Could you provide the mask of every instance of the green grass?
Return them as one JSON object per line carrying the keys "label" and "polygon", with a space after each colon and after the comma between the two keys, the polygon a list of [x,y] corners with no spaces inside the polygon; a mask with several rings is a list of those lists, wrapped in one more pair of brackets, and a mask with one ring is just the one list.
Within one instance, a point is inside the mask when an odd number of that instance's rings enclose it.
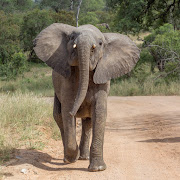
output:
{"label": "green grass", "polygon": [[159,95],[163,95],[167,96],[174,95],[180,95],[180,82],[178,81],[174,81],[167,83],[164,81],[156,81],[158,82],[151,81],[153,80],[149,78],[143,82],[140,83],[136,78],[128,78],[130,79],[114,80],[111,84],[110,95],[113,96],[140,96]]}
{"label": "green grass", "polygon": [[50,138],[60,139],[60,134],[57,126],[52,116],[52,104],[41,98],[32,93],[28,93],[24,94],[20,93],[14,93],[13,95],[9,94],[5,95],[0,95],[0,130],[1,128],[0,135],[0,164],[10,159],[13,151],[16,148],[22,147],[26,148],[35,149],[43,149]]}
{"label": "green grass", "polygon": [[26,93],[33,92],[35,95],[52,96],[54,95],[54,92],[52,82],[52,78],[51,73],[52,75],[52,70],[48,67],[42,64],[30,64],[30,71],[25,73],[24,75],[17,78],[15,80],[5,81],[0,80],[0,93],[6,93],[4,94],[11,93],[19,92]]}

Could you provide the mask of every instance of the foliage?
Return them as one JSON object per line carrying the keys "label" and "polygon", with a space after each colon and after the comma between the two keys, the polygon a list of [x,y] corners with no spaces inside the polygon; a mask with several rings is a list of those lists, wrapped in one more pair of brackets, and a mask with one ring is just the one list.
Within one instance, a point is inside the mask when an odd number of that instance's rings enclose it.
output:
{"label": "foliage", "polygon": [[[147,77],[151,75],[154,71],[154,68],[155,64],[152,56],[147,49],[143,49],[141,52],[139,61],[138,62],[135,67],[131,73],[131,77],[135,77],[138,81],[140,83],[144,83],[146,81]],[[142,75],[143,73],[143,77]]]}
{"label": "foliage", "polygon": [[[76,11],[77,7],[79,3],[79,1],[78,0],[74,1],[76,0],[42,0],[40,4],[41,6],[41,8],[50,8],[56,12],[58,12],[62,10],[66,10],[66,11],[70,10],[72,11]],[[81,12],[89,12],[101,10],[105,7],[105,1],[103,0],[83,0],[82,3],[81,8]]]}
{"label": "foliage", "polygon": [[48,66],[42,63],[29,63],[29,71],[14,79],[7,81],[0,81],[0,93],[7,93],[12,94],[18,92],[20,92],[24,94],[32,92],[36,95],[41,96],[53,96],[54,94],[52,82],[52,76],[51,78],[52,70]]}
{"label": "foliage", "polygon": [[53,19],[52,18],[49,14],[50,12],[48,10],[44,10],[34,9],[33,11],[29,11],[24,15],[23,19],[23,23],[21,29],[23,43],[24,51],[31,51],[33,48],[33,44],[32,42],[35,37],[45,28],[52,23],[53,23]]}
{"label": "foliage", "polygon": [[0,10],[2,10],[8,13],[12,13],[16,11],[22,11],[20,12],[25,11],[31,9],[33,6],[33,1],[31,0],[0,0]]}
{"label": "foliage", "polygon": [[6,79],[14,79],[17,75],[22,74],[26,69],[27,71],[27,60],[26,55],[21,52],[17,52],[19,53],[14,53],[8,60],[6,64],[1,64],[0,67],[0,76],[5,78]]}
{"label": "foliage", "polygon": [[[165,24],[165,25],[153,31],[152,34],[151,34],[145,38],[145,42],[143,46],[148,46],[149,48],[149,50],[155,61],[160,71],[165,71],[168,73],[171,71],[173,71],[173,66],[175,70],[179,65],[180,63],[179,61],[180,57],[180,43],[179,45],[180,39],[180,32],[173,29],[173,26],[169,24]],[[177,68],[178,71],[174,72],[172,72],[173,74],[175,73],[178,77],[179,71]]]}
{"label": "foliage", "polygon": [[57,13],[51,12],[50,14],[52,17],[54,23],[61,23],[68,24],[74,26],[76,25],[75,16],[74,12],[70,11],[66,11],[62,10]]}
{"label": "foliage", "polygon": [[180,18],[179,9],[179,5],[178,1],[174,0],[156,0],[158,1],[152,0],[136,0],[138,1],[130,0],[124,0],[120,1],[116,0],[107,0],[107,5],[113,9],[115,10],[116,16],[115,22],[116,26],[116,28],[119,32],[134,33],[140,32],[142,30],[146,30],[150,28],[151,27],[156,28],[163,25],[165,23],[169,23],[173,24],[174,28],[179,29],[179,16]]}
{"label": "foliage", "polygon": [[1,33],[0,40],[0,76],[7,79],[13,78],[17,75],[23,72],[26,68],[26,57],[21,51],[21,44],[19,39],[20,35],[20,27],[17,22],[13,15],[9,14],[10,15],[6,15],[3,11],[0,11],[0,35]]}
{"label": "foliage", "polygon": [[13,16],[11,14],[7,15],[2,11],[0,11],[0,35],[1,33],[0,40],[0,60],[1,64],[3,64],[8,60],[5,58],[8,58],[13,54],[19,50],[20,50],[19,36],[20,34],[20,28],[16,23],[14,20]]}
{"label": "foliage", "polygon": [[56,12],[59,12],[61,10],[68,10],[70,7],[70,0],[42,0],[40,3],[41,8],[50,8]]}
{"label": "foliage", "polygon": [[81,7],[81,11],[82,13],[85,12],[89,12],[102,11],[105,7],[105,1],[103,0],[83,0],[82,3]]}
{"label": "foliage", "polygon": [[81,25],[86,24],[90,24],[95,25],[99,23],[99,21],[97,17],[96,13],[92,12],[87,12],[86,14],[82,14],[80,17],[79,25],[80,24]]}

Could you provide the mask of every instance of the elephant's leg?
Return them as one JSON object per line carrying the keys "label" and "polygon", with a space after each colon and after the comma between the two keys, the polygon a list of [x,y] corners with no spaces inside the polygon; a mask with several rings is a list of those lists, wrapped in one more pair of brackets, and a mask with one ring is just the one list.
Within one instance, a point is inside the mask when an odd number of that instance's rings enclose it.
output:
{"label": "elephant's leg", "polygon": [[71,117],[70,113],[69,113],[72,106],[69,106],[70,102],[69,104],[63,104],[62,107],[62,116],[63,120],[64,134],[64,162],[67,163],[72,163],[76,161],[79,157],[79,148],[77,144],[76,137],[76,120],[72,115]]}
{"label": "elephant's leg", "polygon": [[105,91],[98,91],[100,92],[96,93],[94,105],[92,105],[92,115],[93,133],[92,142],[90,150],[90,163],[89,168],[88,166],[89,171],[101,171],[106,169],[106,165],[103,159],[103,152],[104,136],[105,126],[107,110],[107,95]]}
{"label": "elephant's leg", "polygon": [[80,148],[80,155],[79,159],[81,160],[85,160],[89,159],[89,143],[91,132],[91,118],[85,118],[87,119],[82,119],[82,131],[80,145],[79,150]]}
{"label": "elephant's leg", "polygon": [[61,109],[61,104],[58,99],[56,94],[55,93],[54,100],[54,105],[53,112],[53,116],[60,130],[63,143],[64,146],[64,131],[62,118]]}

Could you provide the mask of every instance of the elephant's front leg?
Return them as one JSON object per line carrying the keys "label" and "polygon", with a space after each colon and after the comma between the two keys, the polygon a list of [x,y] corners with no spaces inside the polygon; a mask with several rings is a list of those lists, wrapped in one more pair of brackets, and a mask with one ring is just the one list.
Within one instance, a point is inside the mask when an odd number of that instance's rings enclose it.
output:
{"label": "elephant's front leg", "polygon": [[69,114],[71,108],[69,108],[70,106],[62,105],[62,114],[64,130],[64,162],[67,163],[72,163],[76,161],[79,157],[79,150],[76,139],[76,120],[72,115],[71,117],[70,112]]}
{"label": "elephant's front leg", "polygon": [[106,165],[104,162],[103,157],[103,153],[104,135],[105,127],[107,112],[107,93],[103,90],[96,93],[95,98],[94,104],[92,106],[92,117],[93,129],[93,133],[92,142],[90,150],[90,163],[89,168],[88,166],[89,171],[101,171],[106,169]]}

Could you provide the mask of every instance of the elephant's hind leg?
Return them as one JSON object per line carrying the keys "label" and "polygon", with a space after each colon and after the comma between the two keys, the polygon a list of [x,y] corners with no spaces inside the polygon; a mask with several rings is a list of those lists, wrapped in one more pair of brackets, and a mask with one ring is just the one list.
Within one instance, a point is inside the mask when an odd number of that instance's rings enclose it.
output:
{"label": "elephant's hind leg", "polygon": [[88,160],[89,158],[89,143],[91,132],[91,118],[85,118],[87,119],[82,119],[82,132],[80,144],[79,148],[80,150],[80,155],[79,159],[82,160]]}
{"label": "elephant's hind leg", "polygon": [[56,94],[55,93],[54,100],[54,105],[53,112],[53,116],[60,130],[63,143],[64,146],[64,131],[62,118],[61,109],[61,104],[58,99]]}

